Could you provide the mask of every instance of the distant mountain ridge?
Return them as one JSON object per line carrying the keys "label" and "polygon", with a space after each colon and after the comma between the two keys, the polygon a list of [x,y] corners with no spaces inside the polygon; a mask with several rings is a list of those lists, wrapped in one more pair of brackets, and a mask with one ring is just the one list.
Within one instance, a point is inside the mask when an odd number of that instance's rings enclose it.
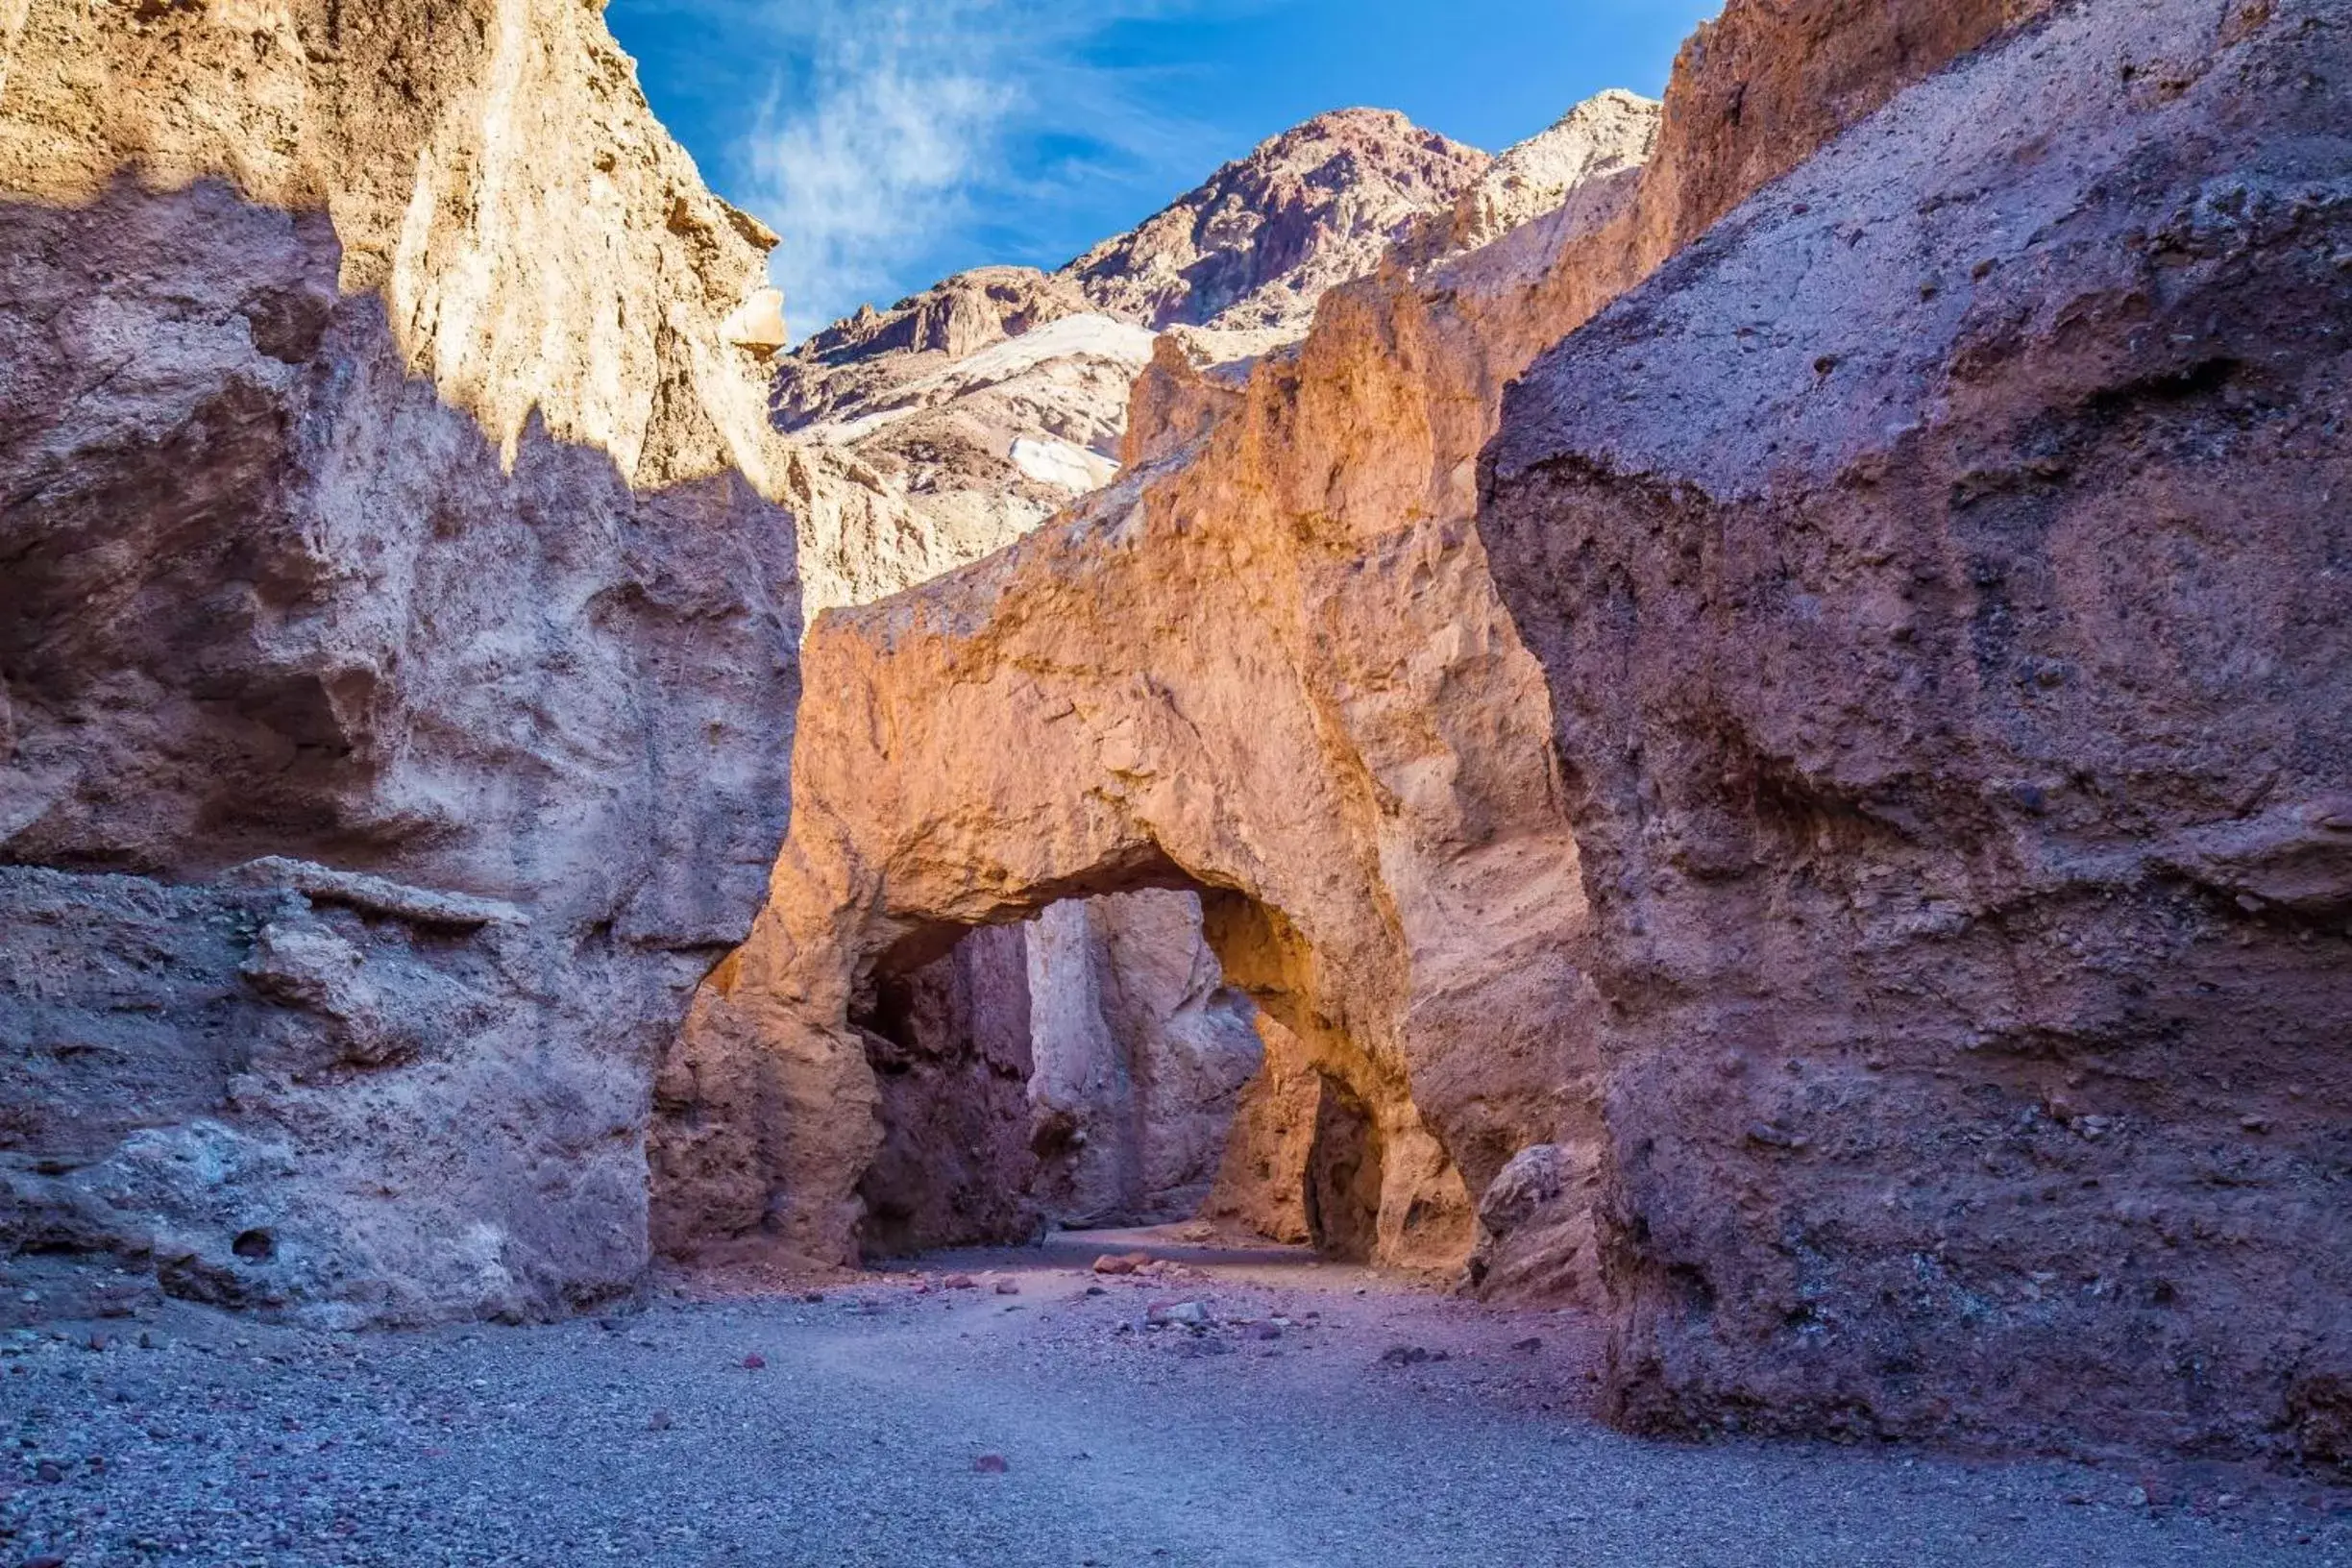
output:
{"label": "distant mountain ridge", "polygon": [[1602,201],[1611,181],[1642,164],[1657,133],[1658,106],[1614,90],[1580,105],[1552,128],[1497,157],[1451,140],[1387,110],[1348,109],[1318,115],[1263,142],[1133,229],[1105,239],[1052,274],[1026,266],[987,266],[959,273],[880,310],[870,306],[814,334],[775,363],[770,416],[834,478],[814,500],[821,516],[804,546],[812,606],[882,597],[1004,546],[1117,473],[1130,387],[1164,331],[1181,334],[1188,357],[1204,364],[1244,362],[1304,335],[1324,294],[1395,258],[1415,267],[1486,243],[1589,190]]}
{"label": "distant mountain ridge", "polygon": [[1054,275],[1076,285],[1102,312],[1158,330],[1182,325],[1229,330],[1305,329],[1323,291],[1367,272],[1428,213],[1447,208],[1494,163],[1491,156],[1424,129],[1395,111],[1352,108],[1322,114],[1265,141],[1138,227],[1101,242]]}

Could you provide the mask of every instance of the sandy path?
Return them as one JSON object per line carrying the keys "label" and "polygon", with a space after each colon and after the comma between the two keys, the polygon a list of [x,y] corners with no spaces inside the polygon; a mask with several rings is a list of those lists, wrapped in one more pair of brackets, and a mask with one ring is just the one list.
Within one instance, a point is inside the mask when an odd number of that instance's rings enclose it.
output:
{"label": "sandy path", "polygon": [[[2221,1472],[2145,1474],[1799,1445],[1670,1446],[1620,1437],[1591,1419],[1592,1327],[1578,1315],[1490,1312],[1293,1255],[1237,1254],[1146,1280],[1099,1279],[1085,1270],[1098,1237],[1048,1249],[926,1260],[927,1270],[828,1290],[823,1301],[710,1287],[626,1317],[549,1327],[338,1337],[264,1329],[185,1309],[149,1332],[156,1349],[15,1336],[0,1377],[0,1434],[16,1444],[0,1483],[0,1565],[61,1555],[68,1563],[889,1565],[1490,1565],[1692,1568],[2352,1564],[2352,1496]],[[1203,1332],[1142,1327],[1148,1303],[1200,1300],[1219,1322]],[[1384,1364],[1394,1346],[1430,1352],[1433,1359]],[[948,1272],[970,1274],[973,1288],[939,1288]]]}

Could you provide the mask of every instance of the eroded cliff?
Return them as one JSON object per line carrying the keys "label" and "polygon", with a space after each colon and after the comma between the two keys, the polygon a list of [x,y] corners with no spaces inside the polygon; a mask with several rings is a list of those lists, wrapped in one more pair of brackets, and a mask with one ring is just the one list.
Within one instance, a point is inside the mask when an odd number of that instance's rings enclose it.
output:
{"label": "eroded cliff", "polygon": [[0,693],[1,1239],[13,1252],[109,1254],[175,1291],[346,1320],[465,1313],[539,1314],[634,1286],[647,1261],[644,1137],[651,1066],[697,980],[742,935],[783,825],[799,618],[791,514],[776,503],[787,455],[765,425],[763,368],[723,324],[760,290],[768,233],[710,196],[657,124],[593,9],[529,0],[453,6],[217,3],[91,8],[31,0],[0,45]]}
{"label": "eroded cliff", "polygon": [[1790,1429],[2340,1457],[2348,1372],[2345,1173],[2352,827],[2344,322],[2352,321],[2352,142],[2345,135],[2352,31],[2333,5],[2156,0],[2078,8],[1917,90],[1746,208],[1538,364],[1509,397],[1480,525],[1515,619],[1549,673],[1585,883],[1608,1089],[1606,1230],[1620,1412],[1642,1427]]}
{"label": "eroded cliff", "polygon": [[[1217,953],[1367,1132],[1370,1216],[1324,1216],[1388,1262],[1459,1265],[1478,1238],[1472,1197],[1523,1148],[1553,1146],[1578,1174],[1522,1221],[1576,1246],[1601,1151],[1599,1068],[1578,856],[1554,771],[1550,695],[1497,597],[1475,530],[1477,453],[1494,431],[1506,381],[1661,259],[1679,236],[1830,134],[2012,19],[2002,4],[1940,9],[1924,33],[1900,7],[1853,18],[1828,5],[1736,7],[1684,51],[1647,170],[1629,178],[1624,155],[1568,159],[1589,176],[1553,211],[1476,252],[1422,265],[1405,245],[1379,276],[1327,292],[1307,339],[1235,377],[1214,374],[1166,339],[1136,388],[1123,453],[1131,475],[1008,551],[885,603],[823,619],[810,639],[794,829],[754,937],[707,992],[668,1071],[694,1117],[696,1153],[656,1198],[686,1234],[762,1232],[809,1256],[845,1256],[859,1222],[853,1189],[872,1135],[822,1107],[870,1103],[871,1084],[843,1029],[854,987],[965,926],[1022,918],[1069,894],[1159,884],[1205,888]],[[1753,69],[1828,46],[1850,74]],[[1590,1251],[1574,1266],[1534,1270],[1574,1295],[1597,1287]],[[1274,1146],[1300,1121],[1296,1092],[1266,1121]],[[1720,104],[1735,87],[1744,110],[1726,131]]]}
{"label": "eroded cliff", "polygon": [[[1615,188],[1654,140],[1659,106],[1627,93],[1607,93],[1499,159],[1443,141],[1396,115],[1346,110],[1276,136],[1139,227],[1052,276],[1019,268],[984,268],[829,328],[777,365],[775,419],[808,449],[811,502],[801,534],[812,605],[871,600],[917,585],[1028,531],[1057,507],[1110,481],[1126,459],[1129,384],[1153,353],[1152,321],[1215,322],[1174,330],[1170,342],[1192,383],[1237,388],[1255,356],[1295,339],[1316,299],[1400,245],[1427,263],[1578,201],[1580,214],[1623,205]],[[1264,1191],[1243,1182],[1286,1137],[1262,1118],[1316,1124],[1303,1069],[1279,1047],[1230,1160],[1219,1157],[1237,1090],[1260,1056],[1240,1005],[1197,1006],[1177,977],[1202,968],[1206,996],[1224,995],[1199,937],[1164,918],[1184,897],[1140,894],[1048,911],[1027,928],[1037,1141],[1047,1157],[1010,1156],[995,1179],[1001,1196],[1029,1195],[1063,1221],[1174,1217],[1195,1202],[1223,1164],[1218,1203],[1229,1213],[1274,1214],[1278,1233],[1306,1235],[1297,1189],[1312,1142],[1283,1158]],[[664,1080],[656,1164],[707,1192],[726,1190],[724,1234],[753,1228],[764,1213],[764,1181],[729,1140],[730,1115],[710,1114],[707,1096],[731,1094],[732,1068],[693,1071],[682,1062]],[[934,1028],[915,1062],[882,1073],[881,1135],[886,1150],[921,1143],[900,1129],[944,1116],[930,1104],[1002,1052],[985,1042],[1019,1023],[943,1009],[936,1016],[967,1024],[968,1062],[952,1066],[945,1035]],[[1030,1222],[1019,1205],[944,1197],[918,1229],[933,1242],[1025,1235]],[[882,986],[953,991],[968,956],[952,955]],[[867,1247],[905,1245],[905,1226],[877,1216],[872,1182],[864,1188]],[[709,1226],[662,1223],[662,1247],[707,1253]],[[894,1213],[936,1207],[895,1178],[883,1201]],[[942,1165],[943,1194],[977,1187]],[[1234,329],[1234,311],[1272,327]],[[1173,416],[1151,399],[1154,427]]]}

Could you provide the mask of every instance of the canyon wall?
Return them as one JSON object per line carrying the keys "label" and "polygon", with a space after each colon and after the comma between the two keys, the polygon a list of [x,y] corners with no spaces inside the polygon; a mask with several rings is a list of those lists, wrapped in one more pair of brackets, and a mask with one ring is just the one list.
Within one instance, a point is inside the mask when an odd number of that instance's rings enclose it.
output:
{"label": "canyon wall", "polygon": [[[1300,1053],[1282,1093],[1264,1084],[1245,1104],[1243,1171],[1302,1168],[1300,1123],[1323,1124],[1365,1149],[1344,1188],[1372,1214],[1320,1213],[1325,1236],[1360,1235],[1383,1262],[1452,1269],[1481,1241],[1472,1199],[1523,1150],[1555,1149],[1560,1172],[1493,1217],[1580,1255],[1491,1267],[1508,1238],[1488,1237],[1486,1276],[1594,1291],[1589,1211],[1602,1153],[1601,1070],[1579,856],[1556,774],[1550,693],[1496,594],[1476,528],[1477,464],[1510,378],[1653,267],[1689,232],[1915,79],[2017,19],[2013,4],[1851,9],[1736,4],[1683,52],[1647,168],[1595,157],[1556,209],[1471,253],[1425,262],[1413,224],[1377,276],[1325,293],[1307,339],[1230,373],[1165,337],[1135,388],[1118,481],[998,554],[881,603],[824,616],[810,634],[793,831],[751,942],[714,979],[668,1068],[695,1150],[657,1189],[655,1204],[683,1236],[764,1235],[786,1251],[835,1259],[851,1253],[871,1131],[827,1107],[871,1105],[874,1088],[845,1026],[852,992],[870,971],[907,968],[969,926],[1026,918],[1061,897],[1153,885],[1203,889],[1216,954]],[[1272,1207],[1228,1188],[1217,1201],[1236,1213]],[[1847,64],[1827,91],[1810,53]]]}
{"label": "canyon wall", "polygon": [[1041,1166],[1035,1190],[1049,1213],[1065,1225],[1148,1224],[1191,1218],[1201,1210],[1223,1164],[1236,1113],[1262,1064],[1256,1010],[1226,980],[1204,938],[1199,900],[1183,892],[1142,891],[1056,904],[1026,927],[1036,1074],[1031,1084]]}
{"label": "canyon wall", "polygon": [[1958,1440],[2100,1441],[2340,1459],[2352,1361],[2352,446],[2344,429],[2352,297],[2352,28],[2340,5],[2150,0],[2069,7],[2037,32],[1923,86],[1747,207],[1539,363],[1509,397],[1479,526],[1516,622],[1548,672],[1587,893],[1608,1081],[1605,1224],[1619,1413],[1642,1428],[1834,1431]]}
{"label": "canyon wall", "polygon": [[[1317,117],[1262,144],[1139,227],[1053,275],[1014,267],[982,268],[827,328],[776,365],[775,423],[804,444],[802,551],[810,608],[869,601],[929,580],[1030,531],[1059,507],[1111,481],[1128,459],[1128,387],[1155,351],[1151,324],[1180,323],[1166,339],[1193,382],[1232,389],[1245,383],[1252,358],[1296,339],[1325,291],[1372,268],[1393,244],[1434,259],[1512,229],[1571,199],[1610,204],[1610,181],[1638,165],[1656,134],[1657,105],[1610,92],[1497,159],[1435,136],[1395,114],[1350,110]],[[1142,892],[1048,911],[1029,926],[1038,1137],[1051,1158],[1008,1164],[997,1182],[1068,1221],[1175,1217],[1210,1188],[1239,1086],[1227,1081],[1260,1052],[1242,1020],[1249,1009],[1217,982],[1198,930],[1167,918],[1187,897]],[[741,1116],[720,1101],[747,1092],[732,1062],[701,1063],[691,1043],[665,1075],[656,1155],[664,1189],[700,1191],[699,1217],[659,1223],[662,1247],[698,1255],[763,1224],[764,1201],[732,1134]],[[1261,1164],[1249,1117],[1233,1160],[1223,1160],[1219,1201],[1231,1214],[1265,1213],[1286,1236],[1304,1224],[1291,1171],[1286,1191],[1247,1191],[1241,1176]],[[912,1083],[949,1083],[947,1072],[884,1076],[883,1139],[894,1147]],[[974,1218],[973,1241],[1027,1233],[1025,1213],[955,1201],[949,1210]],[[1296,1085],[1253,1089],[1247,1103],[1263,1110],[1297,1102]],[[895,1221],[867,1226],[867,1244],[895,1247]],[[959,1160],[943,1160],[941,1182],[964,1189]],[[968,1046],[973,1068],[991,1054],[976,1034]]]}
{"label": "canyon wall", "polygon": [[868,1143],[811,1112],[872,1094],[840,1025],[860,977],[914,967],[963,931],[1114,888],[1195,887],[1223,968],[1294,1042],[1241,1107],[1257,1169],[1299,1171],[1309,1230],[1393,1263],[1468,1262],[1481,1288],[1606,1296],[1614,1408],[1629,1424],[2343,1457],[2344,883],[2341,348],[2330,324],[2347,319],[2341,15],[2315,2],[1850,7],[1735,4],[1684,51],[1650,165],[1469,256],[1424,265],[1403,248],[1378,277],[1327,293],[1306,341],[1226,377],[1166,340],[1137,385],[1120,480],[1002,553],[891,600],[824,619],[809,641],[795,828],[751,941],[721,974],[689,1047],[769,1088],[766,1115],[725,1134],[765,1164],[763,1222],[819,1257],[845,1247]]}
{"label": "canyon wall", "polygon": [[870,1256],[901,1254],[974,1241],[1024,1239],[1036,1232],[1043,1216],[1033,1195],[1038,1171],[1030,1085],[1034,1073],[1029,946],[1018,928],[1001,927],[977,932],[940,959],[911,973],[880,976],[852,1008],[852,1021],[876,1079],[881,1142],[857,1189],[867,1219],[861,1239]]}
{"label": "canyon wall", "polygon": [[[1200,1213],[1228,1158],[1229,1132],[1262,1062],[1255,1009],[1228,985],[1203,938],[1199,900],[1187,893],[1147,891],[1057,903],[1024,924],[982,927],[919,968],[872,974],[851,1000],[848,1019],[875,1079],[879,1143],[858,1185],[860,1252],[869,1259],[960,1245],[1030,1239],[1050,1224],[1075,1228],[1163,1223]],[[708,1262],[765,1253],[766,1247],[658,1231],[656,1247]]]}
{"label": "canyon wall", "polygon": [[168,1290],[345,1322],[464,1313],[544,1314],[633,1286],[647,1262],[644,1135],[652,1068],[695,985],[745,932],[782,830],[800,623],[786,450],[766,427],[760,344],[733,342],[774,237],[712,197],[655,122],[594,9],[544,0],[362,7],[235,0],[131,8],[30,0],[0,40],[0,1241],[21,1271],[53,1255],[106,1258]]}

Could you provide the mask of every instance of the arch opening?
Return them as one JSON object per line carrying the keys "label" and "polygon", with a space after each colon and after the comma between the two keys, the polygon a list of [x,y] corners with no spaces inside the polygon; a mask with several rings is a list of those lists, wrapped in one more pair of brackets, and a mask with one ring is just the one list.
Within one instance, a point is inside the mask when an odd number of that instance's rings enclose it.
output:
{"label": "arch opening", "polygon": [[897,939],[871,962],[853,989],[847,1021],[874,1075],[880,1143],[858,1182],[860,1251],[871,1261],[955,1246],[1025,1242],[1055,1230],[1115,1229],[1201,1220],[1360,1262],[1377,1253],[1385,1171],[1384,1129],[1369,1086],[1353,1083],[1332,1031],[1293,991],[1312,955],[1281,914],[1158,866],[1073,881],[1074,895],[1041,900],[1008,923],[958,927],[926,922]]}

